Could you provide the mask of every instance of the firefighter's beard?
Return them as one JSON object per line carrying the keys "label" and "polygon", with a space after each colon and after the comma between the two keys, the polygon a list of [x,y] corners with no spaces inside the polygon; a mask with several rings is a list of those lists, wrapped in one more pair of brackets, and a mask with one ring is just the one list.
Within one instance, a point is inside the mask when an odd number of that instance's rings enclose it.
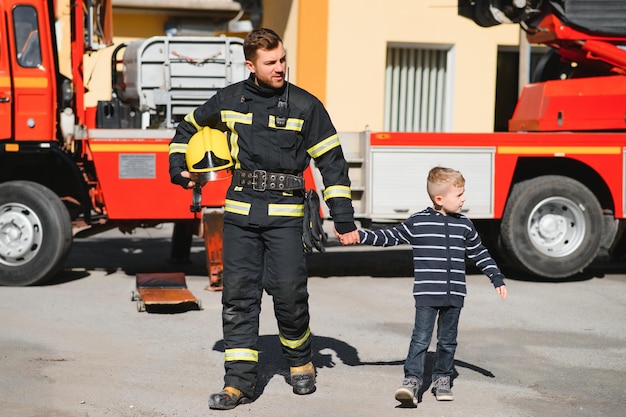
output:
{"label": "firefighter's beard", "polygon": [[267,77],[261,78],[255,73],[255,81],[257,85],[264,88],[277,89],[282,88],[285,82],[284,76],[279,79],[272,77]]}

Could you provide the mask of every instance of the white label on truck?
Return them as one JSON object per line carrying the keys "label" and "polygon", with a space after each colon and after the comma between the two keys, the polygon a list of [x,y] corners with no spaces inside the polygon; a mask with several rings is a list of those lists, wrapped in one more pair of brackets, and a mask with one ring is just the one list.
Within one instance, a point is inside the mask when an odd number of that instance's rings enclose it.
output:
{"label": "white label on truck", "polygon": [[152,179],[156,178],[156,154],[119,154],[119,179]]}

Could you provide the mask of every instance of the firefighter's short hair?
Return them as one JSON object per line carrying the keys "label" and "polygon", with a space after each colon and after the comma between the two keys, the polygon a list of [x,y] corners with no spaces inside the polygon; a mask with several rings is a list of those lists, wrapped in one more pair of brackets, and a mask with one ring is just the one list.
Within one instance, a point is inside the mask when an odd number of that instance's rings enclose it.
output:
{"label": "firefighter's short hair", "polygon": [[272,50],[278,47],[282,42],[281,37],[271,29],[267,28],[257,28],[250,32],[245,38],[243,46],[245,59],[252,62],[256,57],[257,51],[260,49]]}

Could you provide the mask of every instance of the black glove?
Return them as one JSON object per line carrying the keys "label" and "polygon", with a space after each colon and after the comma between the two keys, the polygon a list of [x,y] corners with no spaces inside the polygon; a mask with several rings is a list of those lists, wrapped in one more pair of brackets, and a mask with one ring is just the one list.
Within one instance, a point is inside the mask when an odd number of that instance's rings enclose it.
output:
{"label": "black glove", "polygon": [[176,174],[171,177],[171,182],[174,184],[180,185],[182,187],[186,189],[188,185],[191,180],[188,178],[183,177],[180,173]]}
{"label": "black glove", "polygon": [[305,204],[303,224],[303,244],[305,253],[308,254],[312,253],[314,248],[321,252],[325,252],[324,242],[325,244],[327,237],[322,226],[322,220],[320,216],[320,202],[318,194],[315,190],[310,190],[305,193]]}
{"label": "black glove", "polygon": [[170,179],[173,184],[179,185],[184,188],[187,188],[187,186],[191,180],[182,176],[181,173],[187,170],[185,159],[185,155],[181,153],[176,152],[169,155],[169,169]]}
{"label": "black glove", "polygon": [[185,167],[174,165],[171,164],[172,161],[170,161],[170,169],[169,168],[170,179],[173,184],[179,185],[184,188],[187,188],[187,186],[191,180],[182,176],[181,174],[185,169]]}

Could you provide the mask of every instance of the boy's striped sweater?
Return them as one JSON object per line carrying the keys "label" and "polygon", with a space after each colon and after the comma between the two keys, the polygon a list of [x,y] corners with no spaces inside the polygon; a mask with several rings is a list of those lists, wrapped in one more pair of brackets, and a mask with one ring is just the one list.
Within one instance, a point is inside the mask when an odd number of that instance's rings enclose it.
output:
{"label": "boy's striped sweater", "polygon": [[469,218],[460,214],[443,215],[430,207],[410,216],[405,222],[393,227],[372,231],[359,229],[360,243],[375,246],[394,246],[409,243],[413,249],[414,271],[414,284],[413,291],[416,306],[451,306],[462,307],[467,293],[466,288],[465,263],[466,257],[489,277],[495,288],[504,285],[503,275],[488,251],[483,245],[473,224]]}

